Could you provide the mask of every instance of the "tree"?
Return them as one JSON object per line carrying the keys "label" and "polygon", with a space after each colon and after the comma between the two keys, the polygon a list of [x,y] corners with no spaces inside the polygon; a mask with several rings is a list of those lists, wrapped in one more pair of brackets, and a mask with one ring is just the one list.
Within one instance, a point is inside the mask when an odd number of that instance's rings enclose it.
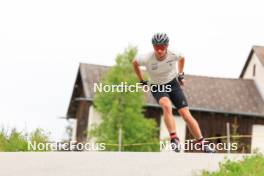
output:
{"label": "tree", "polygon": [[[126,91],[118,92],[116,88],[116,91],[110,92],[96,92],[94,101],[95,109],[101,114],[102,122],[91,130],[90,133],[95,138],[97,143],[118,144],[119,135],[119,131],[121,128],[122,138],[122,151],[159,151],[158,129],[157,125],[153,119],[146,119],[142,113],[144,102],[144,96],[143,91],[132,92]],[[108,85],[121,85],[122,83],[128,85],[135,85],[138,81],[135,74],[133,74],[132,60],[135,58],[137,51],[136,47],[130,47],[125,50],[123,54],[119,54],[116,58],[116,65],[111,68],[103,78],[101,82],[103,86]],[[106,145],[106,150],[118,150],[118,145]],[[149,143],[145,145],[123,145],[126,144],[134,144],[136,143]]]}

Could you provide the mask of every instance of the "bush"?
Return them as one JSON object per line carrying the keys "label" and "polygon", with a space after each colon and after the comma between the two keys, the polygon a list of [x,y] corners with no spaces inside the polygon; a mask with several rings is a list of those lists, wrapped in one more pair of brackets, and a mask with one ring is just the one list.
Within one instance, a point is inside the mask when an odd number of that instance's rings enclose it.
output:
{"label": "bush", "polygon": [[5,130],[3,127],[0,132],[0,152],[10,152],[25,151],[29,151],[28,147],[28,143],[29,141],[33,143],[35,140],[36,144],[41,143],[45,143],[49,141],[49,136],[46,134],[45,133],[43,129],[38,128],[30,133],[30,135],[24,132],[20,132],[15,128],[12,129],[10,133],[11,134],[8,134],[8,130]]}
{"label": "bush", "polygon": [[245,159],[238,161],[225,160],[223,163],[220,163],[220,167],[219,171],[212,172],[204,171],[203,170],[202,176],[263,176],[264,174],[264,156],[261,154],[255,154],[252,156],[248,156],[243,158]]}

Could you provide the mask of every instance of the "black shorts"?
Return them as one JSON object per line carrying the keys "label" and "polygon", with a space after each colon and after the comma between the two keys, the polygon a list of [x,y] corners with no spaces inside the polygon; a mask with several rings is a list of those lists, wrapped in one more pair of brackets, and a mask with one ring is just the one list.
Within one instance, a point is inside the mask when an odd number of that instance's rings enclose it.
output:
{"label": "black shorts", "polygon": [[[159,104],[159,102],[160,98],[164,97],[168,97],[171,101],[177,110],[181,109],[179,108],[187,107],[188,105],[186,98],[183,91],[178,82],[175,77],[173,80],[168,83],[160,85],[151,84],[151,92],[154,97]],[[170,89],[166,89],[166,86],[170,86],[172,88]]]}

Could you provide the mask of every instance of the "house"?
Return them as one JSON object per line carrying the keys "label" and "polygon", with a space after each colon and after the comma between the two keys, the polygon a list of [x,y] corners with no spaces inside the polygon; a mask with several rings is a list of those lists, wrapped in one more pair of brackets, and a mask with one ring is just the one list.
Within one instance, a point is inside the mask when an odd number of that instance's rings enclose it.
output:
{"label": "house", "polygon": [[[249,79],[254,80],[255,85],[257,88],[263,100],[264,100],[264,47],[262,46],[253,46],[247,59],[239,78],[242,79]],[[264,153],[264,128],[263,123],[261,126],[261,122],[253,125],[252,129],[252,133],[253,137],[251,142],[252,146],[257,147]]]}
{"label": "house", "polygon": [[[190,75],[186,75],[186,81],[189,83],[185,86],[184,90],[188,100],[189,106],[191,112],[198,122],[201,128],[204,137],[223,136],[227,136],[227,121],[230,124],[232,133],[243,135],[250,135],[254,134],[253,138],[242,138],[238,140],[242,145],[240,151],[247,152],[251,152],[251,144],[255,147],[264,147],[264,139],[258,134],[264,134],[264,101],[263,97],[264,87],[264,47],[254,46],[251,51],[239,78],[221,78]],[[94,83],[100,82],[100,78],[106,73],[110,67],[98,65],[81,63],[79,67],[67,114],[67,119],[76,119],[76,125],[73,140],[82,141],[90,141],[89,133],[87,137],[87,132],[93,124],[100,124],[100,115],[95,110],[93,106],[93,100],[94,94],[93,87]],[[145,116],[154,118],[160,128],[160,138],[163,139],[169,137],[163,118],[162,111],[160,107],[150,93],[146,94]],[[174,108],[173,112],[175,116],[177,127],[177,132],[181,141],[192,138],[192,137],[183,119],[177,113]],[[221,139],[213,141],[216,142],[221,142]]]}

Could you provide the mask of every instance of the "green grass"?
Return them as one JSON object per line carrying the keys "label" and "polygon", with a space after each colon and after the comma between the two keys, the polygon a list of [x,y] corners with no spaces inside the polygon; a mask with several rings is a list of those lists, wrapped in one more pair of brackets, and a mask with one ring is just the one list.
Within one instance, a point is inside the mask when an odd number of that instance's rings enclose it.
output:
{"label": "green grass", "polygon": [[[16,130],[18,129],[13,128],[10,133],[6,129],[2,128],[0,132],[0,152],[8,152],[27,151],[33,151],[28,149],[28,143],[29,141],[33,143],[35,140],[36,144],[41,143],[45,143],[49,141],[49,135],[42,129],[38,128],[33,131],[30,133],[23,132]],[[40,151],[38,150],[34,150],[35,151]]]}
{"label": "green grass", "polygon": [[236,161],[226,160],[222,163],[220,163],[220,168],[218,171],[212,172],[204,171],[202,172],[202,176],[264,176],[264,157],[262,154],[258,153],[251,156],[244,157],[242,160]]}

